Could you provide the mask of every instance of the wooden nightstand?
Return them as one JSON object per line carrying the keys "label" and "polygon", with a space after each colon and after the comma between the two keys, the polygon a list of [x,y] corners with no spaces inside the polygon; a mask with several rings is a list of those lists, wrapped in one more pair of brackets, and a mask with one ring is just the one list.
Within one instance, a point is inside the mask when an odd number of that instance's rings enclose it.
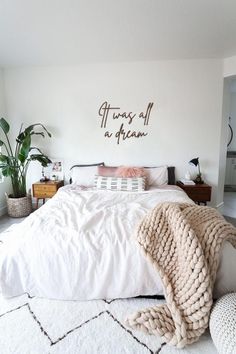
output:
{"label": "wooden nightstand", "polygon": [[64,186],[64,181],[50,181],[46,182],[38,182],[33,184],[32,187],[33,193],[33,197],[36,198],[36,208],[38,208],[38,203],[39,199],[43,199],[43,204],[45,203],[45,199],[48,198],[50,198],[54,196],[59,188],[63,186]]}
{"label": "wooden nightstand", "polygon": [[200,205],[202,202],[205,206],[207,203],[207,202],[211,200],[211,191],[212,187],[210,185],[203,183],[205,184],[186,185],[185,185],[178,181],[176,184],[178,186],[183,189],[190,198],[196,203]]}

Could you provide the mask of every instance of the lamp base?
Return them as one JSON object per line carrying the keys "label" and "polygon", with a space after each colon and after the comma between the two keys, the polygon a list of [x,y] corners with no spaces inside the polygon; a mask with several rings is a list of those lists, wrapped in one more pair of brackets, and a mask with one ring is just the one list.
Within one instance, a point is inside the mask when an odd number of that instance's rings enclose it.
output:
{"label": "lamp base", "polygon": [[194,182],[197,184],[204,184],[204,182],[201,176],[201,175],[198,174],[195,179]]}

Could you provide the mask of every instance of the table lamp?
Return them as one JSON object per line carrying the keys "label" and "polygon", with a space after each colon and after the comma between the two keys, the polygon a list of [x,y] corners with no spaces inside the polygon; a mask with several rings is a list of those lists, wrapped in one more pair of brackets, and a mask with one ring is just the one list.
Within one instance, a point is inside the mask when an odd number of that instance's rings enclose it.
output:
{"label": "table lamp", "polygon": [[193,159],[189,161],[189,164],[193,166],[198,167],[198,173],[194,181],[197,184],[203,184],[204,182],[201,175],[200,166],[199,158],[193,158]]}

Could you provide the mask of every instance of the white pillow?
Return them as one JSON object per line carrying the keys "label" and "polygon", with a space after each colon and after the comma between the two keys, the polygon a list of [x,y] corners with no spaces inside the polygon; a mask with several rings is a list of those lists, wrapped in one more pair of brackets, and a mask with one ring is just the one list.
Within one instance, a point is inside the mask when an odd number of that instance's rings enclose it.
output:
{"label": "white pillow", "polygon": [[80,167],[73,167],[71,171],[72,184],[73,183],[75,183],[81,186],[89,187],[94,185],[94,178],[95,176],[98,172],[98,166],[82,166]]}
{"label": "white pillow", "polygon": [[162,166],[158,167],[149,167],[144,169],[146,170],[148,177],[147,175],[148,185],[151,186],[160,186],[168,184],[168,173],[167,166]]}
{"label": "white pillow", "polygon": [[126,178],[122,177],[109,177],[101,176],[97,175],[96,177],[95,175],[94,185],[96,189],[106,190],[119,191],[124,191],[137,192],[144,191],[145,189],[145,177],[134,177],[130,178],[130,177]]}

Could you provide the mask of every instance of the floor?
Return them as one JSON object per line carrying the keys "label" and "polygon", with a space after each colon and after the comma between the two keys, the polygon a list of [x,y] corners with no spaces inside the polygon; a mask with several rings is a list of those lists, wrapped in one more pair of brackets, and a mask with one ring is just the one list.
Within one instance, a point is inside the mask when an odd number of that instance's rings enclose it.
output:
{"label": "floor", "polygon": [[3,216],[1,217],[0,218],[0,233],[2,232],[13,224],[15,224],[20,222],[24,220],[24,218],[11,218],[7,216]]}

